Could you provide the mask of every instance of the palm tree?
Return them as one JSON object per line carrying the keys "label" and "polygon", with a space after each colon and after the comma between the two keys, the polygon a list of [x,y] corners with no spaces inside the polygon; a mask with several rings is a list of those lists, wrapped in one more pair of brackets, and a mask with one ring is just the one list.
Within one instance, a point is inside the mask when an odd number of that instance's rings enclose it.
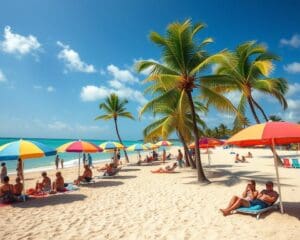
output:
{"label": "palm tree", "polygon": [[282,121],[282,118],[276,115],[270,115],[269,117],[269,121],[270,120],[274,122]]}
{"label": "palm tree", "polygon": [[[111,95],[106,98],[104,102],[99,105],[100,110],[102,110],[106,113],[103,115],[101,115],[95,118],[95,120],[101,120],[99,119],[105,120],[109,120],[113,119],[114,121],[115,129],[120,143],[123,144],[119,133],[117,121],[119,117],[123,117],[128,118],[133,120],[134,118],[130,112],[126,111],[125,105],[129,102],[126,99],[120,100],[117,94],[112,93]],[[125,156],[127,162],[129,162],[128,156],[126,151],[124,148],[124,152]]]}
{"label": "palm tree", "polygon": [[[195,108],[192,94],[194,90],[200,90],[200,94],[209,104],[213,104],[221,110],[226,111],[233,111],[234,107],[229,100],[215,91],[201,84],[199,76],[202,71],[206,68],[208,64],[216,62],[217,60],[226,58],[226,52],[222,52],[211,56],[204,50],[204,46],[212,42],[211,38],[205,39],[199,44],[196,38],[197,33],[206,26],[200,23],[193,25],[189,19],[181,23],[176,22],[171,24],[167,27],[166,35],[163,36],[156,32],[150,32],[150,39],[158,46],[162,49],[162,63],[151,61],[139,61],[136,66],[138,73],[150,68],[151,72],[145,82],[154,82],[148,89],[153,94],[167,94],[175,89],[186,94],[190,106],[193,126],[193,130],[195,145],[197,145],[199,138],[196,116]],[[196,147],[195,156],[197,169],[198,181],[203,182],[209,182],[205,175],[202,167],[199,149]]]}
{"label": "palm tree", "polygon": [[[205,86],[210,87],[216,90],[220,93],[235,92],[240,92],[241,94],[240,100],[237,108],[239,112],[245,114],[246,106],[247,102],[249,106],[256,123],[261,123],[256,110],[260,111],[266,122],[268,118],[263,109],[254,97],[253,91],[262,93],[273,97],[277,99],[285,110],[287,107],[287,103],[284,95],[288,89],[288,85],[286,79],[280,78],[268,77],[274,68],[273,61],[279,60],[279,57],[267,51],[266,47],[264,45],[258,44],[254,41],[250,41],[239,45],[231,55],[230,61],[224,61],[220,62],[216,70],[216,75],[202,77],[202,82]],[[240,128],[241,122],[237,118],[235,121],[235,127]]]}
{"label": "palm tree", "polygon": [[[153,122],[144,129],[144,135],[146,140],[151,139],[155,136],[163,137],[163,139],[167,139],[169,135],[175,131],[183,145],[187,162],[189,166],[189,164],[194,168],[196,167],[194,162],[189,156],[187,143],[191,142],[193,138],[191,130],[193,126],[191,112],[186,93],[182,91],[174,90],[164,95],[158,97],[150,101],[141,109],[140,114],[144,114],[145,112],[152,111],[154,115],[158,115],[160,118]],[[195,102],[196,110],[199,112],[206,112],[208,109],[198,102]],[[198,113],[196,116],[197,122],[201,127],[205,127],[205,123],[200,119]],[[200,128],[199,133],[201,134]]]}

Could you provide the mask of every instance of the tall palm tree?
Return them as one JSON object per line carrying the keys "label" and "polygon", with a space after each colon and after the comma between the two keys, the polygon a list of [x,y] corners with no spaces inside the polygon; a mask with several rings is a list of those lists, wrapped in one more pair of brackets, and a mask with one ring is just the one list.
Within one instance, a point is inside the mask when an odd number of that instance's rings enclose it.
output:
{"label": "tall palm tree", "polygon": [[[109,120],[113,119],[114,121],[115,129],[120,143],[123,144],[123,143],[120,136],[117,122],[119,117],[123,117],[128,118],[133,120],[134,118],[130,112],[126,111],[125,105],[129,102],[126,99],[120,100],[117,94],[112,93],[111,95],[106,98],[104,102],[99,105],[100,110],[102,110],[106,113],[103,115],[101,115],[95,118],[95,120],[101,120],[99,119],[105,120]],[[127,162],[129,162],[128,156],[126,151],[124,148],[124,152],[125,156]]]}
{"label": "tall palm tree", "polygon": [[[136,66],[138,73],[150,68],[151,72],[146,81],[154,83],[147,89],[154,94],[167,94],[175,89],[184,92],[187,96],[191,111],[195,144],[197,146],[199,138],[197,123],[196,118],[196,113],[192,93],[196,90],[201,90],[197,94],[201,95],[209,104],[213,104],[221,110],[226,111],[233,111],[234,107],[229,100],[215,91],[201,84],[200,79],[200,74],[208,65],[226,57],[226,52],[222,52],[211,56],[203,49],[206,45],[212,42],[212,38],[205,38],[202,42],[198,43],[196,36],[198,32],[206,26],[202,23],[192,24],[190,20],[187,20],[182,23],[176,22],[170,24],[167,28],[165,36],[155,32],[150,32],[150,40],[162,49],[162,63],[151,61],[139,61]],[[203,182],[209,182],[204,173],[201,161],[199,149],[196,147],[195,156],[197,169],[198,181]]]}
{"label": "tall palm tree", "polygon": [[[269,52],[264,45],[258,44],[254,41],[250,41],[239,45],[231,55],[230,61],[224,61],[220,62],[216,70],[216,75],[202,77],[202,82],[205,86],[210,87],[221,93],[226,93],[232,91],[241,93],[240,101],[237,108],[239,112],[245,114],[246,106],[247,102],[249,106],[256,123],[260,123],[261,122],[256,110],[260,111],[266,122],[269,119],[263,109],[254,97],[254,91],[262,93],[273,97],[278,100],[285,110],[287,107],[287,103],[284,96],[288,89],[288,85],[286,80],[282,78],[278,78],[270,77],[270,74],[274,68],[273,62],[280,59],[279,57]],[[241,127],[241,122],[236,119],[235,122],[235,127]],[[281,165],[281,160],[277,162]]]}
{"label": "tall palm tree", "polygon": [[[156,120],[149,125],[144,129],[144,135],[146,140],[151,139],[155,136],[161,137],[166,140],[171,133],[176,132],[179,138],[183,145],[187,162],[194,168],[196,167],[193,161],[189,156],[187,143],[191,142],[193,140],[192,131],[193,124],[190,107],[186,93],[182,91],[181,92],[176,89],[172,91],[168,92],[168,94],[162,95],[150,101],[141,109],[140,114],[144,114],[146,112],[153,112],[154,115],[158,115],[159,119]],[[200,103],[195,101],[196,110],[199,112],[206,112],[207,108]],[[205,127],[205,123],[200,119],[198,113],[196,116],[198,126]],[[199,133],[201,133],[200,128],[199,129]]]}

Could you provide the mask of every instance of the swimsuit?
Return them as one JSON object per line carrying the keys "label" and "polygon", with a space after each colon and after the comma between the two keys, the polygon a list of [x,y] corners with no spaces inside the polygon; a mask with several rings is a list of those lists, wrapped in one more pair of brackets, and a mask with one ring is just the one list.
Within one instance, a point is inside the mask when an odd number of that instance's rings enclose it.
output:
{"label": "swimsuit", "polygon": [[250,206],[255,206],[256,205],[260,206],[261,209],[269,207],[269,206],[270,205],[265,202],[259,199],[255,199],[255,200],[250,201]]}

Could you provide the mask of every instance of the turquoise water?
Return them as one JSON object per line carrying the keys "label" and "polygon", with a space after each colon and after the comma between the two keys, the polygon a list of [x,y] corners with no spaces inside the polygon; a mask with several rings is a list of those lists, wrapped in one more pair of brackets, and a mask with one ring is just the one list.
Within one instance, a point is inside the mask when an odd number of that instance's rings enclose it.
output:
{"label": "turquoise water", "polygon": [[[54,164],[55,156],[46,157],[34,159],[29,159],[24,161],[24,170],[33,170],[42,169],[53,168]],[[32,140],[40,142],[50,147],[56,148],[68,142],[72,141],[76,141],[78,139],[46,139],[38,138],[40,139],[34,138],[24,138],[24,140]],[[59,153],[60,158],[64,159],[64,165],[65,167],[77,165],[78,163],[78,153]],[[94,162],[104,161],[109,159],[112,157],[112,153],[107,153],[103,152],[101,153],[95,153],[91,154]],[[11,160],[9,161],[5,161],[9,172],[14,172],[16,168],[17,162],[16,160]],[[14,141],[19,140],[19,138],[0,138],[0,146],[7,143]],[[91,142],[97,145],[99,145],[104,142],[109,140],[99,140],[83,139],[83,140]],[[141,141],[123,141],[125,146],[129,146],[136,143],[141,143]],[[181,145],[178,142],[173,142],[175,146]],[[125,156],[121,150],[121,158]],[[129,156],[135,153],[133,152],[128,152]],[[132,161],[136,161],[136,159],[132,159]]]}

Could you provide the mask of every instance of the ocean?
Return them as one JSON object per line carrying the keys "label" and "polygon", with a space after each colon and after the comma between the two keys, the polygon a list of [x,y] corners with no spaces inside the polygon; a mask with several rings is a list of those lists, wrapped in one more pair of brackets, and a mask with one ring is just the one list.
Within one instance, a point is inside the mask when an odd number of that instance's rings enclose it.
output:
{"label": "ocean", "polygon": [[[24,162],[24,171],[26,172],[35,171],[39,171],[53,169],[55,165],[55,156],[50,156],[46,157],[33,159],[26,159]],[[52,148],[56,148],[68,142],[72,141],[76,141],[78,139],[61,139],[27,138],[22,138],[25,140],[31,140],[40,142]],[[78,166],[78,153],[59,153],[60,158],[64,159],[64,167]],[[93,159],[93,163],[102,162],[111,159],[113,153],[104,152],[99,153],[92,153],[91,155]],[[15,173],[17,164],[17,160],[11,160],[9,161],[5,161],[9,172],[11,174]],[[7,143],[14,141],[19,140],[19,138],[0,138],[0,146]],[[83,139],[84,141],[88,141],[98,145],[102,143],[111,140],[103,140]],[[136,143],[142,143],[142,141],[129,141],[127,140],[122,142],[125,146],[129,146]],[[129,158],[131,157],[131,162],[135,162],[137,160],[131,155],[136,153],[134,152],[128,152]],[[177,141],[171,141],[175,146],[179,146],[181,144]],[[121,150],[121,159],[124,158],[124,154]]]}

